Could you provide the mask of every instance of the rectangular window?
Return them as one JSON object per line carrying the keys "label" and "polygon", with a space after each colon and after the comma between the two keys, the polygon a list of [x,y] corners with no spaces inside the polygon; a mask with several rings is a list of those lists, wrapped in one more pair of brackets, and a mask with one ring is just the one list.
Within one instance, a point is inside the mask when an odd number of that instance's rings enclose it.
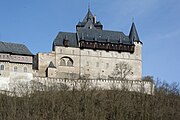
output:
{"label": "rectangular window", "polygon": [[62,53],[62,49],[60,49],[60,53]]}
{"label": "rectangular window", "polygon": [[14,72],[17,72],[17,68],[18,69],[16,65],[14,68]]}
{"label": "rectangular window", "polygon": [[86,65],[89,66],[89,62],[87,61]]}
{"label": "rectangular window", "polygon": [[4,70],[4,65],[0,65],[0,70]]}
{"label": "rectangular window", "polygon": [[90,51],[88,51],[88,55],[90,55]]}
{"label": "rectangular window", "polygon": [[109,63],[106,63],[106,68],[109,68]]}
{"label": "rectangular window", "polygon": [[102,52],[100,52],[100,56],[102,56]]}
{"label": "rectangular window", "polygon": [[99,62],[97,62],[96,65],[96,67],[99,67]]}

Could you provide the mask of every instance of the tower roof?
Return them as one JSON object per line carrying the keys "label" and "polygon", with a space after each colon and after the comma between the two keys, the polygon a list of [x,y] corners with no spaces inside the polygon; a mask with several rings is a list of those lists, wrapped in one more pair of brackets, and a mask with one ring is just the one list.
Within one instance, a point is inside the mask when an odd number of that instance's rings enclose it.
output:
{"label": "tower roof", "polygon": [[89,7],[88,10],[88,11],[82,22],[85,23],[89,22],[87,21],[92,21],[93,23],[93,15]]}
{"label": "tower roof", "polygon": [[87,29],[87,27],[92,28],[102,29],[103,27],[103,26],[100,21],[96,21],[96,16],[93,16],[92,12],[91,11],[89,6],[88,11],[82,22],[80,22],[76,25],[76,29],[78,26],[78,28],[82,28],[86,27]]}
{"label": "tower roof", "polygon": [[134,42],[141,42],[138,35],[134,22],[132,22],[132,24],[129,36],[130,40],[132,40]]}
{"label": "tower roof", "polygon": [[49,68],[56,68],[53,63],[52,61],[51,61],[48,67]]}

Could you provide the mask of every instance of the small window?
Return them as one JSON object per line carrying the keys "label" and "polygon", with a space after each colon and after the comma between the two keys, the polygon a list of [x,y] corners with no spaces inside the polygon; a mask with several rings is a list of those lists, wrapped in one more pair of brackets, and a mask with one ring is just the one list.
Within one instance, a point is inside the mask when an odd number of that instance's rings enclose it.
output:
{"label": "small window", "polygon": [[99,67],[99,62],[97,62],[96,65],[96,67]]}
{"label": "small window", "polygon": [[68,47],[69,45],[69,40],[64,40],[63,43],[65,47]]}
{"label": "small window", "polygon": [[73,49],[72,52],[73,56],[75,53]]}
{"label": "small window", "polygon": [[4,70],[4,65],[1,65],[0,68],[0,70]]}
{"label": "small window", "polygon": [[17,66],[14,67],[14,72],[17,72],[18,68],[17,70]]}
{"label": "small window", "polygon": [[66,66],[66,63],[64,59],[62,58],[60,61],[60,66]]}
{"label": "small window", "polygon": [[89,66],[89,62],[87,61],[86,65]]}
{"label": "small window", "polygon": [[60,53],[62,53],[62,49],[60,49]]}
{"label": "small window", "polygon": [[70,58],[67,62],[67,66],[73,66],[73,62]]}
{"label": "small window", "polygon": [[27,72],[27,67],[24,67],[24,72]]}
{"label": "small window", "polygon": [[109,68],[109,63],[106,63],[106,68]]}
{"label": "small window", "polygon": [[90,51],[88,51],[88,55],[90,55]]}
{"label": "small window", "polygon": [[100,56],[102,56],[102,52],[100,52]]}

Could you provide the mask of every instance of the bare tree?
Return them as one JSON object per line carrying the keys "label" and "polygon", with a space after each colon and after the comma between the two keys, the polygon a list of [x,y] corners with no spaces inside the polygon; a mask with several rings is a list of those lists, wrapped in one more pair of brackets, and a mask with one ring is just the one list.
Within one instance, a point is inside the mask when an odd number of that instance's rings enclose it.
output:
{"label": "bare tree", "polygon": [[109,77],[111,78],[119,80],[127,80],[128,75],[130,75],[132,71],[132,68],[128,63],[124,62],[120,62],[117,64],[116,65],[113,71],[111,76]]}

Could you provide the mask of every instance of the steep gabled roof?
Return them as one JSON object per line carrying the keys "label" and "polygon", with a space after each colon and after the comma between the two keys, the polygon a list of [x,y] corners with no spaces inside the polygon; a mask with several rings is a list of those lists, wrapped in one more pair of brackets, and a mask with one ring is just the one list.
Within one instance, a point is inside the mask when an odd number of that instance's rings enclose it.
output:
{"label": "steep gabled roof", "polygon": [[56,68],[52,61],[49,63],[48,69],[49,68]]}
{"label": "steep gabled roof", "polygon": [[134,22],[133,21],[131,28],[129,36],[130,40],[134,41],[135,42],[141,42],[138,35]]}
{"label": "steep gabled roof", "polygon": [[103,27],[103,26],[100,21],[96,21],[96,17],[94,16],[93,15],[89,7],[88,10],[88,11],[82,22],[77,22],[79,23],[75,26],[78,27],[82,28],[85,27],[90,26],[90,24],[96,28],[96,27],[100,29],[104,28]]}
{"label": "steep gabled roof", "polygon": [[87,23],[87,21],[92,21],[93,23],[93,15],[89,7],[88,10],[88,11],[82,22],[83,23]]}
{"label": "steep gabled roof", "polygon": [[30,51],[26,46],[22,44],[12,43],[4,42],[0,41],[0,52],[7,53],[9,53],[21,55],[33,55]]}
{"label": "steep gabled roof", "polygon": [[63,43],[63,42],[65,39],[69,41],[69,46],[72,47],[78,47],[78,43],[76,33],[64,32],[59,32],[53,43],[53,47],[56,46],[64,46]]}

